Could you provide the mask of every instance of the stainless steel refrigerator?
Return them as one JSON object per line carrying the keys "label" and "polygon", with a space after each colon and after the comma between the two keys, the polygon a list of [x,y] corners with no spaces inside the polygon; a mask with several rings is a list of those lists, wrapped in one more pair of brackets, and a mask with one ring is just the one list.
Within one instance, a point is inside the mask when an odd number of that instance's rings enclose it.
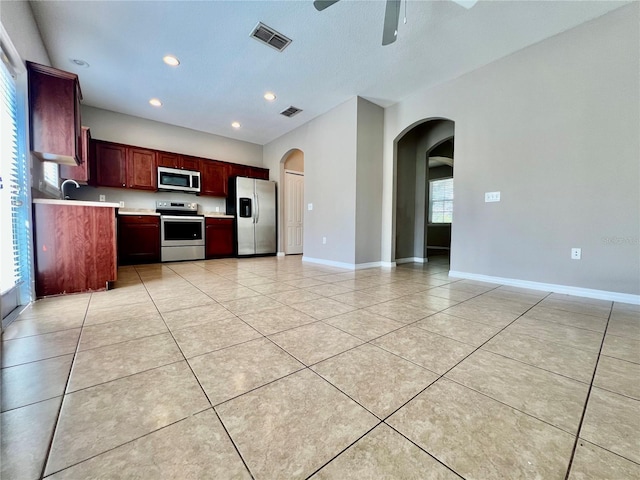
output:
{"label": "stainless steel refrigerator", "polygon": [[230,189],[227,201],[227,213],[235,215],[236,219],[236,236],[237,254],[241,256],[248,255],[263,255],[276,254],[277,247],[276,238],[276,183],[271,181],[241,177],[235,177],[230,180]]}

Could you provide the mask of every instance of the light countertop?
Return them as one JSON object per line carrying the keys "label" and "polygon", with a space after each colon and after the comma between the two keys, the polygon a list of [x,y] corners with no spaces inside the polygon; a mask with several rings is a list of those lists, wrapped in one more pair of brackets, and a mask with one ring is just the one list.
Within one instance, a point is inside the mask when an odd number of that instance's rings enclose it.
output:
{"label": "light countertop", "polygon": [[96,207],[119,208],[120,204],[118,203],[102,202],[90,201],[70,200],[50,199],[46,199],[36,198],[31,201],[35,204],[48,204],[52,205],[73,206],[85,206]]}
{"label": "light countertop", "polygon": [[208,218],[228,218],[232,219],[235,218],[234,215],[228,215],[223,213],[217,212],[204,212],[203,215]]}
{"label": "light countertop", "polygon": [[118,214],[121,215],[143,215],[156,216],[160,216],[160,213],[158,213],[154,210],[150,209],[146,209],[124,208],[119,208]]}

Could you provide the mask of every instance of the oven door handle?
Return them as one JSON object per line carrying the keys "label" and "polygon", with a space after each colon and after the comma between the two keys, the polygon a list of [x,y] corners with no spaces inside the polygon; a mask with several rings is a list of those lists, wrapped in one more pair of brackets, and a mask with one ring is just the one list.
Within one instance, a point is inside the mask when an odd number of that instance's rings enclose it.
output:
{"label": "oven door handle", "polygon": [[176,220],[181,221],[185,221],[194,222],[192,221],[204,222],[204,217],[200,216],[195,216],[175,215],[161,215],[161,219],[164,220],[168,220],[174,221]]}

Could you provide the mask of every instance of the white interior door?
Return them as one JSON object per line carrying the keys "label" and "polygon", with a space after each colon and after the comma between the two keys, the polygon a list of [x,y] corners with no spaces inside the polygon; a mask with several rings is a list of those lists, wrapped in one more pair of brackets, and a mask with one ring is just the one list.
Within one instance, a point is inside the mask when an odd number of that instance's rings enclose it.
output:
{"label": "white interior door", "polygon": [[303,253],[303,226],[304,204],[304,174],[297,172],[285,171],[285,204],[284,208],[285,214],[285,254],[299,254]]}

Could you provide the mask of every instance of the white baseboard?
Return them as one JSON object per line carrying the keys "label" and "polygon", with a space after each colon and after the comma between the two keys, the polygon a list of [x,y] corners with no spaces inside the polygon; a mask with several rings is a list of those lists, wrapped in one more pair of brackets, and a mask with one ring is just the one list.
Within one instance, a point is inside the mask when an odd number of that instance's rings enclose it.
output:
{"label": "white baseboard", "polygon": [[285,256],[285,252],[277,252],[277,257],[283,257]]}
{"label": "white baseboard", "polygon": [[395,268],[396,266],[396,261],[388,262],[383,261],[379,263],[382,268]]}
{"label": "white baseboard", "polygon": [[425,263],[429,260],[427,258],[415,257],[408,257],[406,258],[399,258],[401,259],[396,258],[395,262],[396,264],[413,263]]}
{"label": "white baseboard", "polygon": [[449,271],[449,276],[456,278],[475,280],[484,282],[552,292],[589,298],[619,302],[640,305],[640,295],[628,294],[616,292],[553,284],[499,277],[456,271]]}
{"label": "white baseboard", "polygon": [[355,264],[328,260],[309,257],[303,256],[302,259],[303,262],[312,263],[329,266],[346,269],[353,270],[357,270],[371,268],[381,267],[390,265],[383,264],[388,262],[374,262]]}

